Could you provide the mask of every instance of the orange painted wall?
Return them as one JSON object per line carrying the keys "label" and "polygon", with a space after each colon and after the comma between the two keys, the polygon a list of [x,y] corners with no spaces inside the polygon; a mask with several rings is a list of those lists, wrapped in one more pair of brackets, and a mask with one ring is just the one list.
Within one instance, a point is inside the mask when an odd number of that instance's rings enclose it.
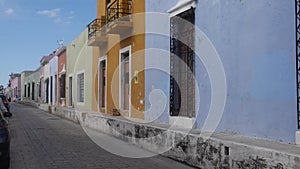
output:
{"label": "orange painted wall", "polygon": [[109,35],[108,42],[107,64],[107,112],[108,114],[112,114],[112,109],[117,109],[119,106],[119,73],[117,68],[119,64],[119,53],[120,45],[118,42],[120,41],[118,35]]}
{"label": "orange painted wall", "polygon": [[[106,103],[107,101],[106,113],[111,114],[113,109],[119,109],[119,72],[118,68],[120,59],[119,52],[123,47],[131,46],[131,77],[133,78],[135,71],[138,71],[138,83],[135,83],[134,80],[131,81],[131,117],[134,118],[144,119],[144,113],[145,107],[144,108],[145,91],[145,79],[144,75],[145,59],[145,18],[144,11],[145,13],[145,0],[132,0],[133,8],[132,6],[133,13],[132,17],[133,25],[133,36],[129,37],[130,38],[120,40],[120,35],[108,35],[108,43],[107,47],[103,47],[99,48],[98,57],[103,56],[105,52],[107,56],[107,92]],[[98,18],[105,15],[105,0],[98,0],[98,9],[97,16]],[[98,81],[95,80],[95,92],[99,93],[98,92]],[[96,103],[98,100],[98,96],[94,96],[96,97]],[[94,79],[98,79],[95,75]]]}
{"label": "orange painted wall", "polygon": [[105,16],[106,6],[106,0],[98,0],[97,3],[97,18],[101,18],[101,16]]}

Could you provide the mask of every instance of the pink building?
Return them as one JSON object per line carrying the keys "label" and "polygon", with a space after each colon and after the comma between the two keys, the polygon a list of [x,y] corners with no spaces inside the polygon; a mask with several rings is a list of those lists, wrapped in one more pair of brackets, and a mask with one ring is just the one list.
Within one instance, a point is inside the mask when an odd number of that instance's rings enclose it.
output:
{"label": "pink building", "polygon": [[13,73],[11,74],[10,75],[10,95],[12,100],[16,100],[16,99],[21,97],[21,75],[17,73],[15,73],[17,74]]}

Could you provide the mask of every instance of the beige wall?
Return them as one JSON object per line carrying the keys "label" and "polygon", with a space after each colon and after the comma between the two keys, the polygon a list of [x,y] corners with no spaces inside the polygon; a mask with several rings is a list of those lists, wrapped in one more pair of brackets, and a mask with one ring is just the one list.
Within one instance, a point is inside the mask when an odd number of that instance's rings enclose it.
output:
{"label": "beige wall", "polygon": [[[74,106],[77,110],[82,111],[92,111],[93,95],[94,90],[93,87],[93,47],[87,46],[87,28],[81,34],[70,43],[67,47],[67,62],[66,79],[67,77],[66,84],[66,100],[67,106],[70,106],[70,95],[69,83],[70,85],[69,77],[73,77],[72,86],[72,92],[73,98],[72,96]],[[84,73],[84,102],[82,103],[78,102],[78,94],[77,77],[79,73]]]}

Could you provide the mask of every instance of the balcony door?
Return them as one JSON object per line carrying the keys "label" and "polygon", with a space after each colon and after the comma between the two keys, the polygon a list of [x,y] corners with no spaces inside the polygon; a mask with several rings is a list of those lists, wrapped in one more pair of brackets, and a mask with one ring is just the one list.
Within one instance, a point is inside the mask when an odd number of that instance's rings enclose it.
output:
{"label": "balcony door", "polygon": [[99,81],[99,108],[105,108],[106,106],[106,61],[105,57],[103,58],[99,61],[99,75],[98,79],[99,77],[98,83]]}

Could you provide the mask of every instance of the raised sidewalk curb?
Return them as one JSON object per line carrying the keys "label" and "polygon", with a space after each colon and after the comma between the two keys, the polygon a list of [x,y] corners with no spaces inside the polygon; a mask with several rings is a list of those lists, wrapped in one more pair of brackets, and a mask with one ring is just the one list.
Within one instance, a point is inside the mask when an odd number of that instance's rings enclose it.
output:
{"label": "raised sidewalk curb", "polygon": [[162,155],[188,164],[196,167],[208,169],[212,168],[231,169],[229,168],[238,169],[296,169],[300,169],[300,147],[295,145],[244,137],[237,135],[219,133],[215,133],[209,137],[210,133],[203,133],[200,135],[200,130],[192,130],[187,134],[182,129],[176,128],[171,129],[169,125],[165,125],[152,123],[145,124],[137,122],[130,121],[118,116],[109,116],[99,113],[77,113],[81,115],[78,117],[74,109],[57,107],[48,107],[44,105],[33,104],[33,106],[38,107],[51,113],[77,123],[80,122],[83,127],[87,127],[110,135],[121,139],[148,150]]}

